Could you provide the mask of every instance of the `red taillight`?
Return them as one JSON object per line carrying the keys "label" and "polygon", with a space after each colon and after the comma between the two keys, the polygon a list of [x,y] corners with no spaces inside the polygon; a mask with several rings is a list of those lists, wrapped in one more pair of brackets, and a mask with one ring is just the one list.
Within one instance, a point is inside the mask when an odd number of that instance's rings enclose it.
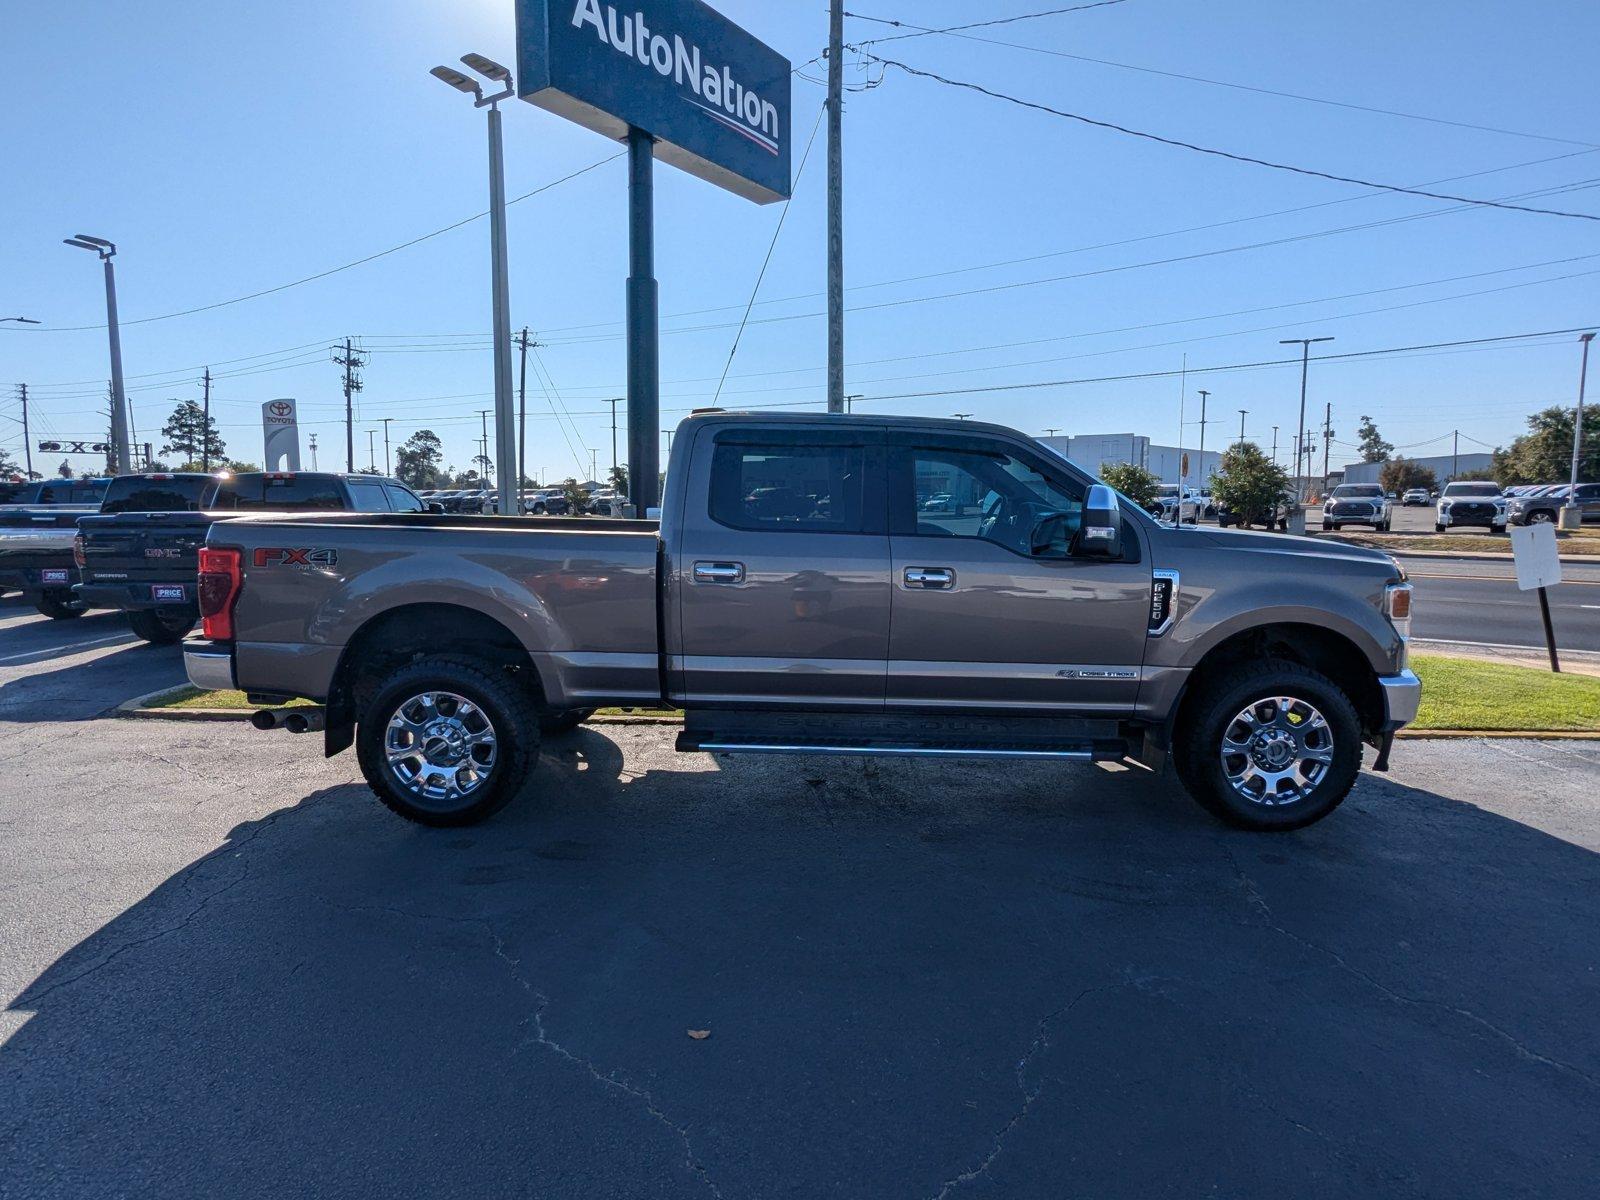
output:
{"label": "red taillight", "polygon": [[85,543],[84,538],[81,534],[75,536],[73,542],[73,555],[75,564],[80,569],[86,567]]}
{"label": "red taillight", "polygon": [[231,640],[233,636],[233,609],[242,586],[242,555],[240,549],[203,547],[199,551],[198,600],[204,636],[213,640]]}

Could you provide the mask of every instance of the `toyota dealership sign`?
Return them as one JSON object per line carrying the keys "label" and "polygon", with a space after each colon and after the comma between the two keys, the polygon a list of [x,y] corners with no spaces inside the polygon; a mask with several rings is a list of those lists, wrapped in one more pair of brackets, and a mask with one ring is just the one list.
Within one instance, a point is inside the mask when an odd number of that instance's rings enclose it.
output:
{"label": "toyota dealership sign", "polygon": [[262,403],[262,415],[264,442],[264,457],[263,466],[265,470],[301,470],[296,407],[294,400],[281,398]]}
{"label": "toyota dealership sign", "polygon": [[698,0],[517,0],[518,93],[524,99],[619,141],[632,125],[655,137],[654,156],[760,204],[783,199],[790,195],[790,61]]}

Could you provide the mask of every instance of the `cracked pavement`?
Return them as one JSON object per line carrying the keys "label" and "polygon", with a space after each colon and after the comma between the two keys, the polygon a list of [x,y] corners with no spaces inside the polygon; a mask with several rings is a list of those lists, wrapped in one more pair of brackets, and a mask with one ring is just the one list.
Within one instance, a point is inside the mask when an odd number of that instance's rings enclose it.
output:
{"label": "cracked pavement", "polygon": [[1600,1170],[1600,743],[1404,742],[1390,777],[1365,775],[1347,805],[1318,827],[1285,836],[1240,835],[1214,824],[1167,779],[1078,767],[674,755],[671,727],[599,726],[550,743],[526,794],[491,824],[452,832],[408,827],[366,794],[349,755],[323,761],[318,740],[233,726],[92,719],[95,713],[176,673],[174,653],[118,643],[108,622],[65,631],[0,604],[0,637],[22,657],[61,643],[63,651],[0,672],[0,1197],[215,1196],[906,1197],[1587,1197]]}

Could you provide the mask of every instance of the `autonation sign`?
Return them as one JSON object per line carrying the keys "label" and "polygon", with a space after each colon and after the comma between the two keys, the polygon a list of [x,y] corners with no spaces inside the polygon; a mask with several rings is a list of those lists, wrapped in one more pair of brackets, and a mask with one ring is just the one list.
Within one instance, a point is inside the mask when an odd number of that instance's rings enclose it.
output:
{"label": "autonation sign", "polygon": [[655,157],[762,204],[790,195],[790,64],[785,58],[698,0],[640,0],[612,5],[600,0],[517,0],[518,89],[520,97],[614,139],[623,139],[631,125],[655,137]]}

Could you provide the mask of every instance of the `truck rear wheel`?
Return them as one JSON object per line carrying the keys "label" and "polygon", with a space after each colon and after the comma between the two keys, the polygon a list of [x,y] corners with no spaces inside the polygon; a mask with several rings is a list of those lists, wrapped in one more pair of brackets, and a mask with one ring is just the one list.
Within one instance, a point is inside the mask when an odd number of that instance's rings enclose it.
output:
{"label": "truck rear wheel", "polygon": [[52,591],[39,594],[34,603],[38,612],[53,620],[62,620],[80,617],[86,611],[83,605],[69,592]]}
{"label": "truck rear wheel", "polygon": [[441,656],[416,660],[380,684],[358,716],[357,755],[365,780],[386,806],[404,818],[431,826],[467,826],[489,817],[510,802],[537,760],[541,728],[536,708],[526,691],[494,668],[469,658]]}
{"label": "truck rear wheel", "polygon": [[131,629],[138,637],[151,644],[164,645],[177,644],[192,629],[197,618],[195,610],[179,609],[131,610],[128,615]]}
{"label": "truck rear wheel", "polygon": [[1179,776],[1192,797],[1220,820],[1240,828],[1264,831],[1296,830],[1323,818],[1344,800],[1359,773],[1362,752],[1359,721],[1352,701],[1332,680],[1307,667],[1289,662],[1258,661],[1241,664],[1210,680],[1185,703],[1174,738],[1174,757]]}

